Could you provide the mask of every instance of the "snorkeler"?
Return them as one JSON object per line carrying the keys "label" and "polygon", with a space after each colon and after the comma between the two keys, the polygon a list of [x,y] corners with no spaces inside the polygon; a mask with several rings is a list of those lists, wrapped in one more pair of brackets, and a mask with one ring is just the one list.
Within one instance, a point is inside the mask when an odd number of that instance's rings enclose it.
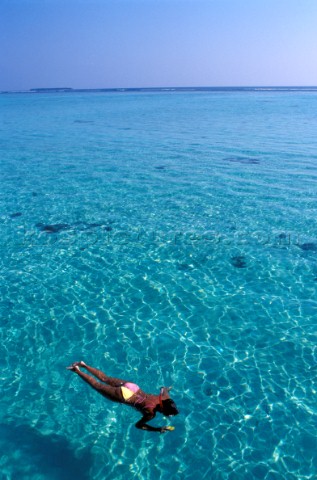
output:
{"label": "snorkeler", "polygon": [[[141,412],[143,416],[135,425],[139,429],[158,432],[162,433],[174,430],[174,427],[169,426],[161,427],[154,427],[147,424],[147,422],[153,419],[158,412],[166,416],[174,416],[179,413],[174,401],[170,398],[169,393],[170,388],[161,387],[159,395],[148,394],[141,390],[136,384],[122,380],[117,378],[109,377],[99,370],[87,365],[82,361],[72,364],[68,369],[77,374],[94,389],[109,400],[131,406]],[[81,371],[79,367],[85,368],[92,376]],[[98,382],[93,376],[94,376],[103,383]]]}

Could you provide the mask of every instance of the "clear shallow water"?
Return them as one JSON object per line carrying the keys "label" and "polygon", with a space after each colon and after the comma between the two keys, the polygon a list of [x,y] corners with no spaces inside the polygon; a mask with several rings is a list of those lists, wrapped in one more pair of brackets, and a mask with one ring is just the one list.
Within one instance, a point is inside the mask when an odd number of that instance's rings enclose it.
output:
{"label": "clear shallow water", "polygon": [[[1,148],[0,239],[1,384],[0,467],[4,479],[171,479],[314,479],[317,471],[316,407],[317,337],[317,269],[316,164],[317,96],[315,92],[225,92],[123,93],[56,93],[0,95],[2,123],[0,135]],[[162,385],[173,385],[173,397],[182,413],[171,421],[176,431],[161,435],[138,431],[134,426],[140,415],[132,410],[106,401],[64,368],[80,358],[116,376],[134,381],[153,394]],[[161,425],[167,422],[159,415],[152,424]]]}

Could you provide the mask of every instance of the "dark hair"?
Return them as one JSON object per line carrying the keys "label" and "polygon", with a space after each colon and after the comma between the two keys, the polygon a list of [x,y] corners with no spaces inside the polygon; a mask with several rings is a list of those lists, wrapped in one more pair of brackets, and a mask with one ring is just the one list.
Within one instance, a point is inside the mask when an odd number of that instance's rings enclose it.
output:
{"label": "dark hair", "polygon": [[171,399],[167,399],[162,401],[163,407],[163,414],[167,416],[173,416],[178,414],[179,412],[174,401]]}

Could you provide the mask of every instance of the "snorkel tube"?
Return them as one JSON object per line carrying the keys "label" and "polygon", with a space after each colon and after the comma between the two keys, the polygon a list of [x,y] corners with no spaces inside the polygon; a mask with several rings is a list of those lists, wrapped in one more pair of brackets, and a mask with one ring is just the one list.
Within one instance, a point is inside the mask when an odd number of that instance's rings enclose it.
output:
{"label": "snorkel tube", "polygon": [[169,392],[172,388],[173,387],[162,387],[160,388],[159,401],[160,406],[163,410],[163,400],[170,399]]}

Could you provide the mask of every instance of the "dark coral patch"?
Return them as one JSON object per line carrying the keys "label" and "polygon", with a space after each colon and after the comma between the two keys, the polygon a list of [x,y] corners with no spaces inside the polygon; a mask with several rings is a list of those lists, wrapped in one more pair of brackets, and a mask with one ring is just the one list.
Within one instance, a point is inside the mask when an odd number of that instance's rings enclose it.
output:
{"label": "dark coral patch", "polygon": [[11,214],[10,213],[10,218],[17,218],[23,215],[22,214],[21,212],[16,212]]}
{"label": "dark coral patch", "polygon": [[251,157],[242,157],[236,156],[238,157],[229,157],[225,158],[225,160],[233,163],[248,164],[258,164],[260,163],[259,159]]}
{"label": "dark coral patch", "polygon": [[302,249],[302,250],[307,251],[317,252],[317,243],[309,242],[311,243],[305,243],[298,246]]}
{"label": "dark coral patch", "polygon": [[74,120],[74,123],[79,124],[94,124],[94,121],[88,120],[82,120],[78,119],[80,120]]}
{"label": "dark coral patch", "polygon": [[193,269],[194,268],[190,265],[185,263],[178,263],[177,265],[177,269],[181,271],[189,271]]}
{"label": "dark coral patch", "polygon": [[65,230],[69,229],[71,227],[67,224],[50,224],[46,225],[41,223],[37,223],[36,226],[40,231],[48,233],[58,233]]}
{"label": "dark coral patch", "polygon": [[208,386],[204,387],[203,391],[205,395],[210,397],[211,396],[213,395],[213,391],[211,387],[212,386]]}
{"label": "dark coral patch", "polygon": [[245,256],[242,255],[239,255],[231,257],[231,263],[234,267],[239,268],[245,268],[247,265]]}
{"label": "dark coral patch", "polygon": [[91,223],[81,222],[77,222],[72,225],[62,223],[56,224],[49,224],[37,223],[36,226],[40,231],[50,234],[55,233],[59,233],[66,230],[71,230],[73,229],[79,231],[83,231],[96,228],[101,228],[108,232],[112,231],[112,227],[105,223]]}

